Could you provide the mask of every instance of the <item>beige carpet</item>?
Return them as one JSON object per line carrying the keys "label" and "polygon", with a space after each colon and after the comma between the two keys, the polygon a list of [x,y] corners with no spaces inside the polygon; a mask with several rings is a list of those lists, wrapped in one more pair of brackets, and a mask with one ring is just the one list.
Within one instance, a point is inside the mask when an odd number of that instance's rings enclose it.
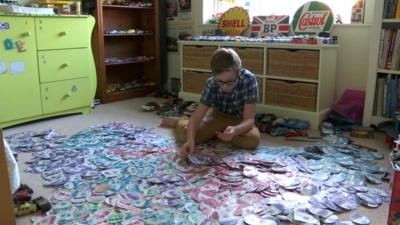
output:
{"label": "beige carpet", "polygon": [[[51,128],[55,129],[59,132],[67,135],[71,135],[77,132],[88,128],[89,126],[103,124],[111,122],[122,122],[151,127],[156,127],[156,131],[161,134],[172,137],[173,133],[172,130],[158,127],[161,118],[153,112],[142,112],[141,105],[148,101],[154,101],[163,102],[163,99],[147,98],[137,98],[134,99],[96,106],[92,113],[85,115],[73,115],[43,120],[4,129],[4,134],[7,135],[24,131],[40,131]],[[34,197],[39,196],[49,196],[50,190],[43,187],[40,175],[34,174],[27,174],[22,172],[25,167],[24,163],[32,156],[28,153],[19,154],[19,166],[21,173],[21,181],[33,188],[35,192]],[[371,209],[360,207],[357,211],[369,217],[371,221],[371,225],[382,225],[386,224],[389,204],[385,203],[377,209]],[[374,148],[385,153],[385,160],[380,161],[379,164],[388,166],[387,155],[390,151],[388,147],[384,142],[384,134],[376,134],[374,139],[363,139],[353,138],[354,142],[360,144]],[[286,141],[281,137],[273,137],[262,134],[262,145],[277,146],[295,146],[306,145],[309,143],[303,142],[292,142]],[[30,216],[17,218],[17,224],[20,225],[30,224]],[[317,135],[318,131],[310,131],[310,135]],[[347,219],[347,214],[341,214],[340,218]],[[385,183],[386,187],[390,184]]]}

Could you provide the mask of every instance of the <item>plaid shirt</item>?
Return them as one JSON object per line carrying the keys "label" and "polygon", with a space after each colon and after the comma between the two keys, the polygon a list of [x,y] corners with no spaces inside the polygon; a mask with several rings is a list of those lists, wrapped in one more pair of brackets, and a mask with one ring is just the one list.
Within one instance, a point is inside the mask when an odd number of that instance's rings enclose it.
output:
{"label": "plaid shirt", "polygon": [[255,103],[259,101],[259,92],[256,78],[250,71],[246,69],[242,69],[237,83],[232,92],[228,93],[222,91],[218,84],[215,80],[214,76],[210,77],[207,81],[201,97],[200,102],[205,106],[214,108],[224,113],[235,116],[239,117],[243,117],[244,109],[244,104],[251,104]]}

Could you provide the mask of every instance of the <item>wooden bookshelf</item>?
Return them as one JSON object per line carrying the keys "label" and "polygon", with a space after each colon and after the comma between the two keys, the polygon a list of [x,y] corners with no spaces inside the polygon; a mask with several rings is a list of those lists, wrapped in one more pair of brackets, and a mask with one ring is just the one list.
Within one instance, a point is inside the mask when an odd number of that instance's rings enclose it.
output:
{"label": "wooden bookshelf", "polygon": [[[152,7],[144,7],[117,5],[103,5],[102,0],[97,0],[96,17],[97,21],[93,37],[93,49],[96,60],[97,74],[97,97],[104,103],[135,97],[146,95],[159,90],[160,86],[160,29],[159,18],[160,2],[155,0],[147,1],[152,3]],[[153,83],[155,86],[144,86],[141,88],[112,92],[110,90],[109,85],[129,83],[127,82]],[[110,62],[106,63],[106,59],[113,58],[134,58],[139,56],[146,57],[145,59]],[[131,29],[141,30],[145,33],[121,33],[111,34],[107,32],[114,30],[119,31]]]}

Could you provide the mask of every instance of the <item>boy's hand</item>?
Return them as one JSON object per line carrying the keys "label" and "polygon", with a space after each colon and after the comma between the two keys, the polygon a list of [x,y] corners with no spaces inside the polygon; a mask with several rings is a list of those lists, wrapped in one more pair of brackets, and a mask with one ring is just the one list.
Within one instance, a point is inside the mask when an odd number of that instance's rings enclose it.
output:
{"label": "boy's hand", "polygon": [[194,152],[194,146],[195,146],[194,142],[190,141],[188,141],[186,142],[182,145],[180,154],[184,156],[191,154]]}
{"label": "boy's hand", "polygon": [[234,127],[232,126],[227,126],[225,130],[223,131],[225,132],[217,132],[217,137],[223,141],[231,141],[236,135],[236,131]]}

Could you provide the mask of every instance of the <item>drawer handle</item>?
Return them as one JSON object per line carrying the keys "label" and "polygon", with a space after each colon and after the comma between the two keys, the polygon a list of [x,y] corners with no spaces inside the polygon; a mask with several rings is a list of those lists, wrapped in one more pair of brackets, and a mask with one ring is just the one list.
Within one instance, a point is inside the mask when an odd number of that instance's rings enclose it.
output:
{"label": "drawer handle", "polygon": [[61,65],[61,68],[68,68],[70,65],[70,63],[65,63]]}
{"label": "drawer handle", "polygon": [[65,36],[69,33],[66,31],[62,31],[61,33],[60,31],[60,36]]}
{"label": "drawer handle", "polygon": [[73,95],[71,94],[73,93],[69,92],[64,96],[67,97],[71,97]]}
{"label": "drawer handle", "polygon": [[31,32],[25,32],[21,35],[24,37],[30,37],[31,36]]}

